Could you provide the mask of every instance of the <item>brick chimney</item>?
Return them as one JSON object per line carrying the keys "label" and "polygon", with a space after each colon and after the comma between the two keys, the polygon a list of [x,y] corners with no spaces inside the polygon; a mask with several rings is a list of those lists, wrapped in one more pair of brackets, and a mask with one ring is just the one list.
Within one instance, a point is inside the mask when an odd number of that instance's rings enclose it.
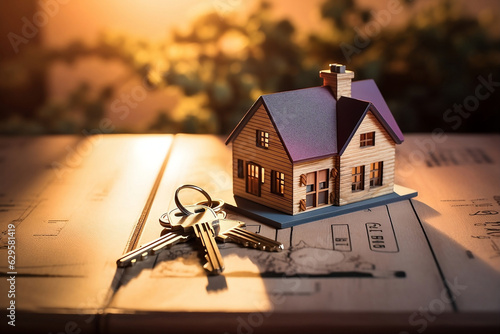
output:
{"label": "brick chimney", "polygon": [[330,86],[334,95],[337,100],[342,96],[351,97],[351,82],[354,77],[354,72],[347,70],[345,65],[339,64],[330,64],[330,70],[320,70],[320,77],[323,78],[323,86]]}

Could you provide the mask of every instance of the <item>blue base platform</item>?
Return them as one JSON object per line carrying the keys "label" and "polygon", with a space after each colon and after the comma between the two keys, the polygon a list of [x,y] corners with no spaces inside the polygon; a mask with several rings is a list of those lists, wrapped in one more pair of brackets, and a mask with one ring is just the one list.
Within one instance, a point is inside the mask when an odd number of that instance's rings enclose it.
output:
{"label": "blue base platform", "polygon": [[227,201],[226,204],[234,211],[240,213],[258,221],[277,228],[286,228],[318,220],[358,211],[412,198],[417,196],[418,192],[412,189],[396,185],[395,184],[393,193],[362,201],[341,206],[336,206],[330,205],[323,208],[305,212],[294,215],[290,215],[240,197],[234,196],[234,201]]}

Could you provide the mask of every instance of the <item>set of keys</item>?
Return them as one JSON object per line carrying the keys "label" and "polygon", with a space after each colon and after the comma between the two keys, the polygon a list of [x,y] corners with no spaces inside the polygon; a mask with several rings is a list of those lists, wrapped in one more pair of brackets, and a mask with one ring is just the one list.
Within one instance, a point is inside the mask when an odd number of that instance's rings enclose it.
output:
{"label": "set of keys", "polygon": [[[122,256],[117,262],[117,267],[127,267],[169,248],[176,244],[196,239],[200,242],[203,248],[206,262],[204,268],[211,274],[220,274],[224,269],[224,263],[216,241],[223,242],[233,242],[249,248],[253,248],[268,251],[283,251],[283,244],[274,240],[243,229],[246,223],[236,220],[226,219],[226,214],[223,210],[224,202],[220,200],[213,201],[207,192],[195,185],[183,185],[176,190],[174,200],[177,207],[169,212],[162,215],[159,220],[161,225],[168,230],[164,235]],[[179,199],[178,195],[181,190],[188,188],[201,192],[206,197],[206,201],[200,202],[193,205],[183,206]]]}

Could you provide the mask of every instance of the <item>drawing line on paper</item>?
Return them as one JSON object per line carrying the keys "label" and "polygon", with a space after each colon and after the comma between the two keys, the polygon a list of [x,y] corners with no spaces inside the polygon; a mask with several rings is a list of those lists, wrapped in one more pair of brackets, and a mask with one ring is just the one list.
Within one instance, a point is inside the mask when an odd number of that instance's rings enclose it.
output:
{"label": "drawing line on paper", "polygon": [[425,230],[421,220],[417,212],[412,199],[409,200],[415,216],[420,226],[427,243],[440,276],[441,280],[446,291],[454,312],[459,312],[454,298],[450,288],[444,275],[444,273],[437,259],[437,257],[430,242],[429,238]]}

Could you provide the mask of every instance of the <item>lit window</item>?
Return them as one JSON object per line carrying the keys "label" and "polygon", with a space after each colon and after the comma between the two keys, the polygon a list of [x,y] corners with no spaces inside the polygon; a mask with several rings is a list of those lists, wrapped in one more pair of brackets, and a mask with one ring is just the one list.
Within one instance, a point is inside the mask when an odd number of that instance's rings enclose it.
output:
{"label": "lit window", "polygon": [[261,173],[260,175],[261,170],[260,166],[251,162],[247,162],[246,184],[246,191],[249,193],[260,197],[261,195]]}
{"label": "lit window", "polygon": [[364,190],[364,166],[360,166],[352,168],[352,191],[359,191]]}
{"label": "lit window", "polygon": [[271,186],[271,192],[275,194],[282,195],[284,195],[285,183],[285,177],[284,173],[278,172],[273,170],[271,173],[271,177],[272,181]]}
{"label": "lit window", "polygon": [[360,147],[373,146],[375,145],[375,132],[368,132],[370,133],[365,133],[360,135]]}
{"label": "lit window", "polygon": [[258,147],[265,148],[269,148],[269,133],[264,131],[258,130],[257,129],[256,136],[256,144]]}
{"label": "lit window", "polygon": [[370,168],[370,187],[382,186],[383,165],[383,162],[374,162],[376,163],[371,163]]}

